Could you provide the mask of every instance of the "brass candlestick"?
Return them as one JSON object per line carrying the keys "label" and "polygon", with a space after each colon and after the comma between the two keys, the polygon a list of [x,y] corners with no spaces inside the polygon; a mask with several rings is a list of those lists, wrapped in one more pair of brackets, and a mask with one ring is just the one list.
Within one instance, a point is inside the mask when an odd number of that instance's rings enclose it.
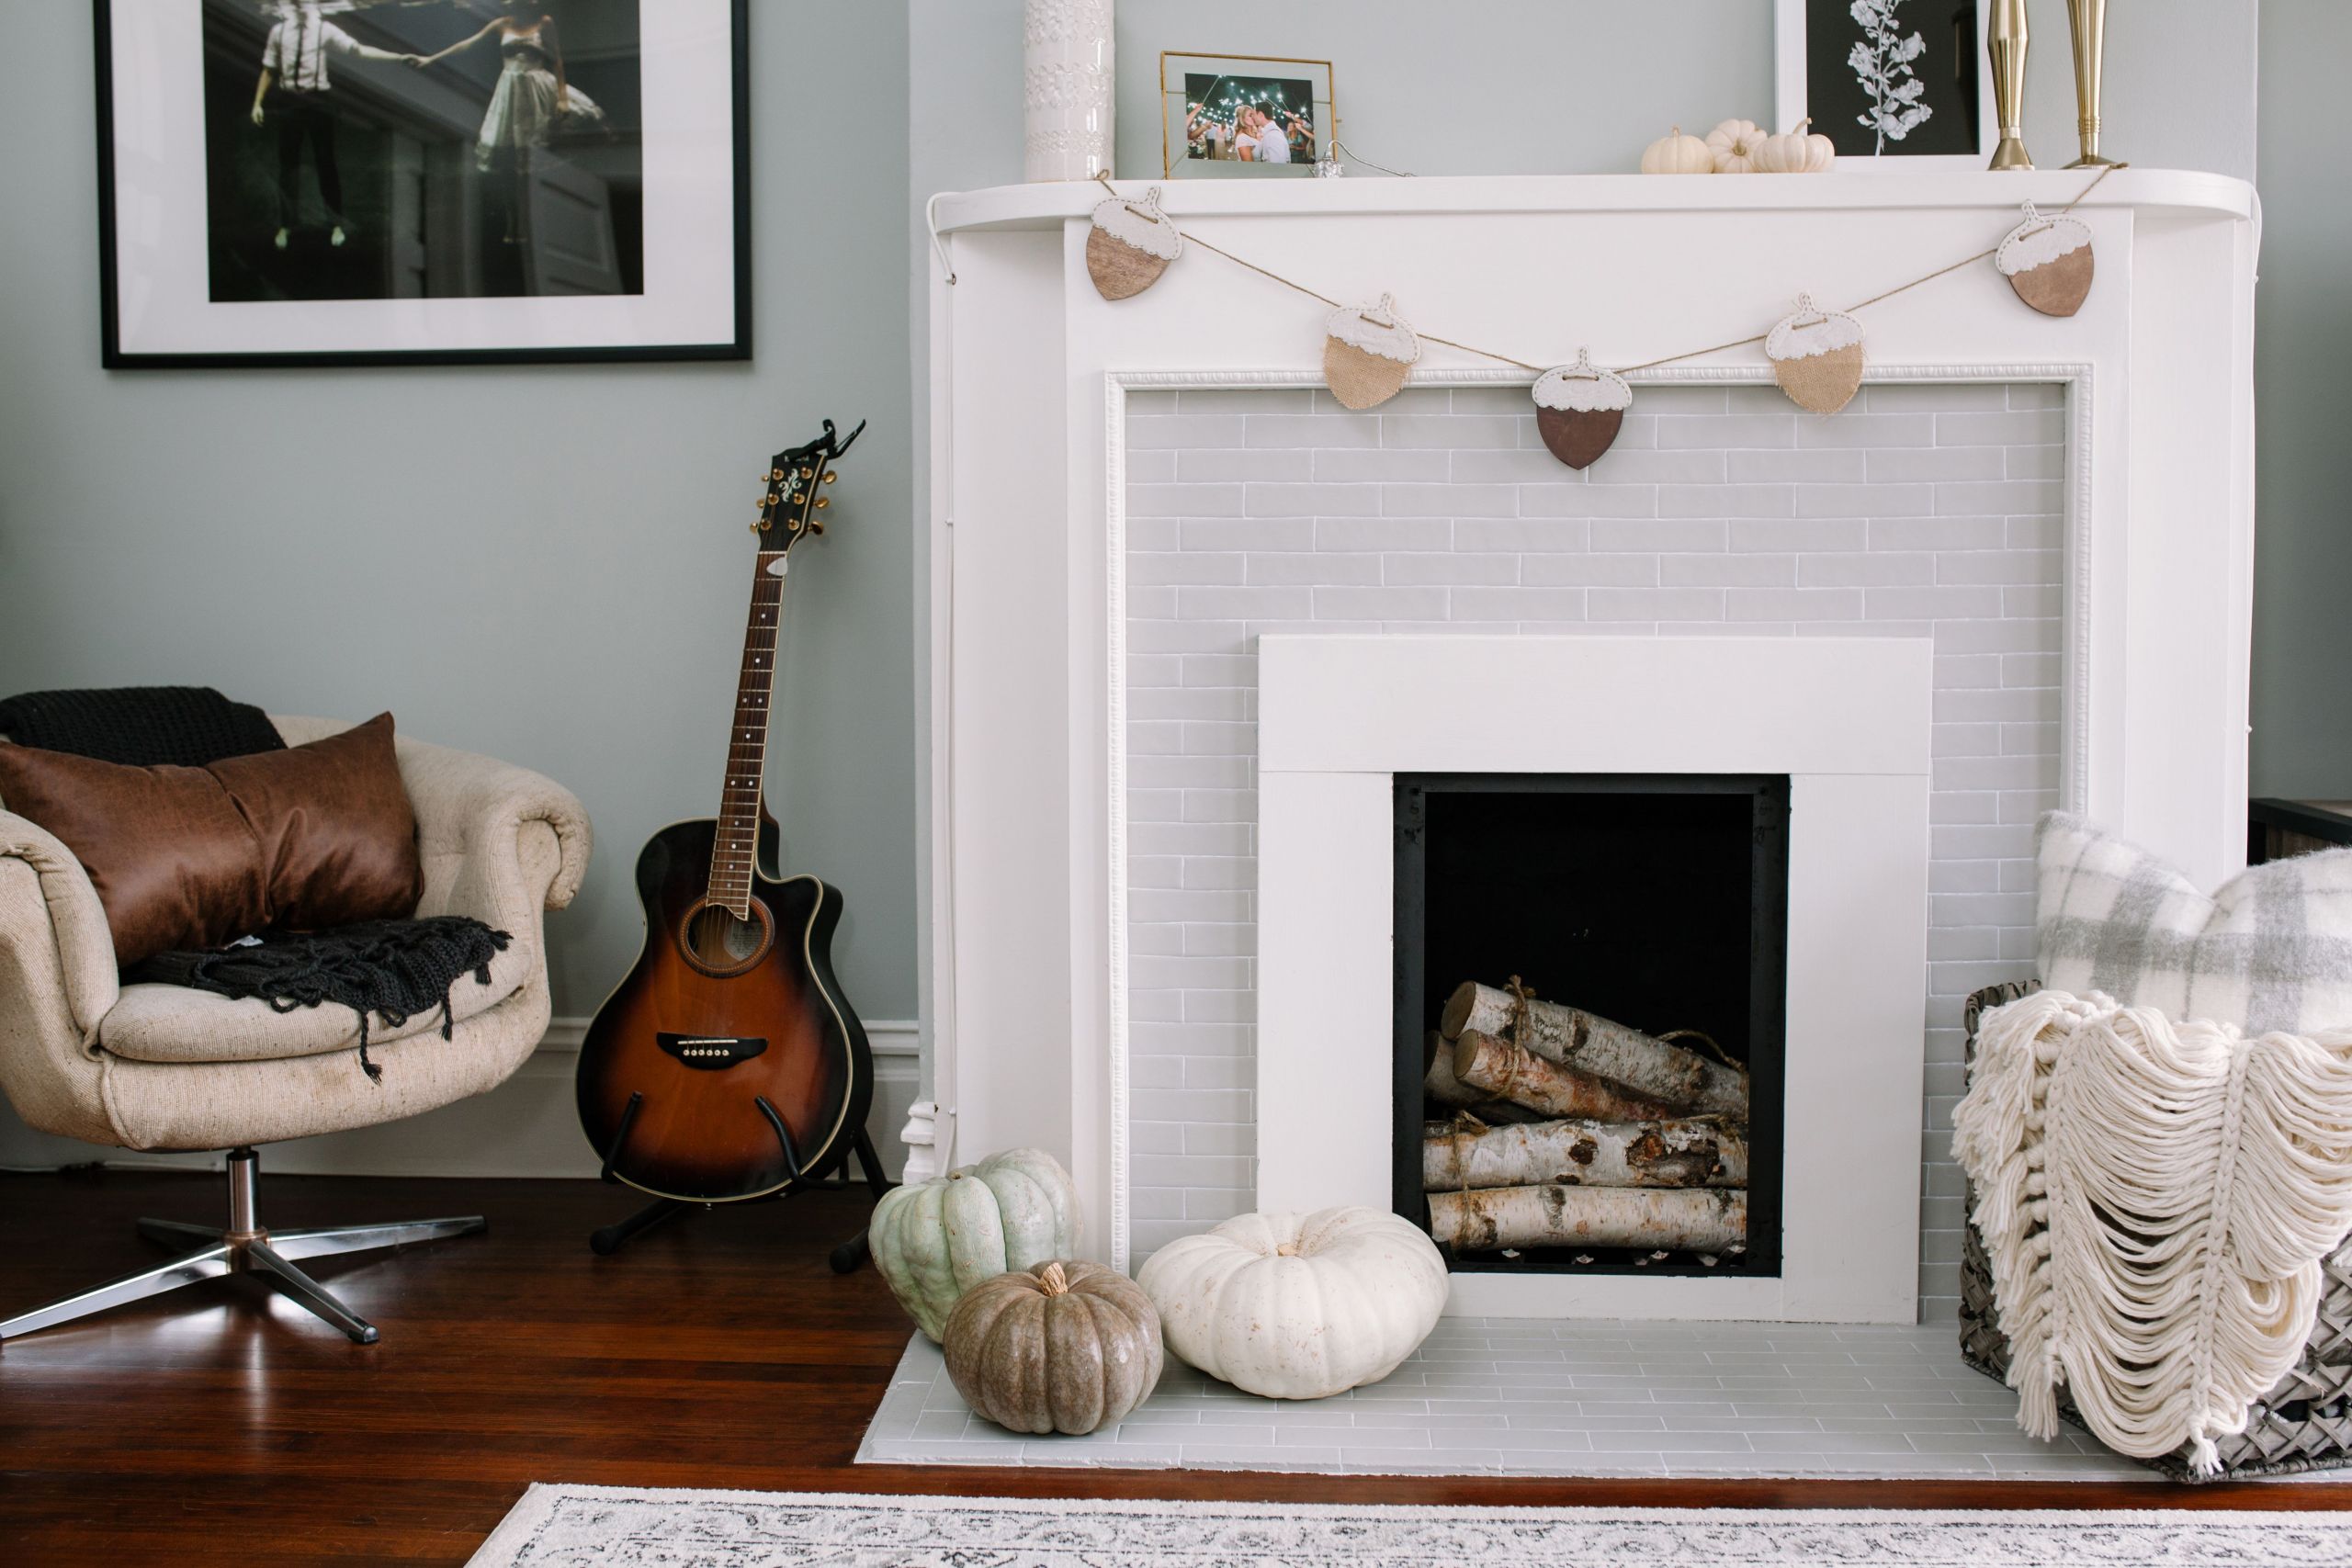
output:
{"label": "brass candlestick", "polygon": [[2033,165],[2021,137],[2025,65],[2029,37],[2025,0],[1993,0],[1988,28],[1987,47],[1991,62],[1999,140],[1989,166],[1994,170],[2031,170]]}
{"label": "brass candlestick", "polygon": [[2081,156],[2068,166],[2072,168],[2105,166],[2117,162],[2099,154],[2101,74],[2105,0],[2067,0],[2078,111],[2078,130]]}

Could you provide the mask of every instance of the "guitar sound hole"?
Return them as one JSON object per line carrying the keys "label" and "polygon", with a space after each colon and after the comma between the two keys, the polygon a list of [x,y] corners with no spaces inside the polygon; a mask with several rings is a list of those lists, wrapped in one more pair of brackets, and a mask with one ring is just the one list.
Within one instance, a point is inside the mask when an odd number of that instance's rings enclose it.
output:
{"label": "guitar sound hole", "polygon": [[764,953],[772,942],[773,922],[765,907],[754,899],[751,906],[751,919],[740,919],[724,906],[704,903],[689,913],[684,926],[682,944],[689,960],[708,971],[724,974],[741,969]]}

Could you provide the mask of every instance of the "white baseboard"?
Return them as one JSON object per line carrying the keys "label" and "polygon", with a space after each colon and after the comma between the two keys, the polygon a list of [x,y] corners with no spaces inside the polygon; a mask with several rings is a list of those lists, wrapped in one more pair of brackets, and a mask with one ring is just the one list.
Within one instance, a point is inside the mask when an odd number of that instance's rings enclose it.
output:
{"label": "white baseboard", "polygon": [[[588,1018],[562,1017],[552,1020],[539,1048],[509,1079],[491,1092],[405,1121],[270,1145],[266,1168],[287,1173],[496,1178],[594,1178],[601,1163],[581,1133],[572,1096],[576,1057]],[[866,1021],[876,1080],[867,1127],[889,1175],[898,1177],[907,1153],[899,1137],[919,1092],[919,1026],[911,1021]],[[219,1165],[217,1156],[146,1155],[47,1136],[27,1128],[0,1102],[0,1168],[50,1166],[95,1160],[197,1168]]]}

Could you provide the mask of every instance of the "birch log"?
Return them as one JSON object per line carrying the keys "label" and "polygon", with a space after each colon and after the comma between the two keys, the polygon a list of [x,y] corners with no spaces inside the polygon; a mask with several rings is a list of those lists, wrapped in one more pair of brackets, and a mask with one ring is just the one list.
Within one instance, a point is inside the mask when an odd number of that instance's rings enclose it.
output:
{"label": "birch log", "polygon": [[1525,1186],[1551,1182],[1573,1185],[1650,1188],[1747,1187],[1748,1151],[1739,1130],[1711,1121],[1671,1121],[1628,1124],[1570,1120],[1528,1125],[1493,1126],[1477,1133],[1457,1131],[1444,1122],[1424,1124],[1424,1186],[1430,1191]]}
{"label": "birch log", "polygon": [[1544,1112],[1492,1097],[1485,1091],[1462,1084],[1453,1072],[1454,1047],[1434,1032],[1428,1037],[1433,1055],[1423,1082],[1426,1099],[1445,1108],[1466,1110],[1480,1120],[1491,1124],[1541,1121]]}
{"label": "birch log", "polygon": [[1466,1251],[1564,1246],[1720,1252],[1746,1241],[1747,1193],[1730,1190],[1610,1188],[1554,1184],[1430,1193],[1432,1238],[1441,1244]]}
{"label": "birch log", "polygon": [[1453,1072],[1458,1081],[1473,1089],[1552,1116],[1619,1122],[1662,1119],[1677,1114],[1675,1108],[1642,1095],[1631,1093],[1590,1075],[1525,1052],[1508,1041],[1470,1030],[1454,1042]]}
{"label": "birch log", "polygon": [[[1548,1060],[1589,1073],[1683,1111],[1745,1118],[1748,1111],[1747,1075],[1698,1054],[1580,1010],[1548,1001],[1530,1001],[1522,1037],[1514,1043]],[[1473,1030],[1488,1034],[1503,1033],[1516,1021],[1516,1002],[1509,992],[1472,982],[1464,984],[1451,996],[1442,1017],[1442,1032],[1451,1040]]]}

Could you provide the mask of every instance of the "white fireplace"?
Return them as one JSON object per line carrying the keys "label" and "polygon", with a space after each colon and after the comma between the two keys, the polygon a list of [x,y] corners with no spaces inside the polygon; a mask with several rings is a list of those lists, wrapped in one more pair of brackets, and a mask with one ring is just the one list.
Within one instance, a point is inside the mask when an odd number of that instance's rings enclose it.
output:
{"label": "white fireplace", "polygon": [[[1094,295],[1081,261],[1091,192],[1032,186],[941,200],[956,285],[933,285],[930,987],[938,1101],[910,1130],[918,1164],[1036,1143],[1068,1157],[1080,1186],[1089,1252],[1114,1262],[1248,1205],[1386,1200],[1378,1148],[1387,1074],[1321,1071],[1306,1088],[1292,997],[1312,994],[1323,1055],[1387,1043],[1386,779],[1427,764],[1405,704],[1382,696],[1385,660],[1439,712],[1501,683],[1578,714],[1577,748],[1505,729],[1518,751],[1466,763],[1457,730],[1442,766],[1509,771],[1765,772],[1791,778],[1787,1254],[1778,1279],[1456,1278],[1460,1312],[1889,1321],[1948,1298],[1958,1198],[1937,1119],[1958,1088],[1957,988],[2030,968],[2030,914],[2018,922],[2018,814],[2059,802],[2088,809],[2214,879],[2241,857],[2250,536],[2252,191],[2215,176],[2127,170],[2076,209],[2097,234],[2100,281],[2076,318],[2038,318],[1985,266],[1871,310],[1869,385],[1853,412],[1758,431],[1770,376],[1752,354],[1640,377],[1627,436],[1583,481],[1529,469],[1508,432],[1527,378],[1435,347],[1380,425],[1328,427],[1372,455],[1349,479],[1396,491],[1327,521],[1342,555],[1384,558],[1390,579],[1251,600],[1253,562],[1188,555],[1182,537],[1297,534],[1283,489],[1284,400],[1313,397],[1320,314],[1249,272],[1190,253],[1145,296],[1114,305]],[[1997,239],[2023,197],[2062,206],[2080,180],[2054,173],[1858,181],[1374,180],[1170,190],[1170,212],[1205,237],[1342,295],[1392,293],[1426,331],[1618,364],[1755,330],[1794,291],[1856,299]],[[1157,876],[1193,877],[1243,915],[1199,950],[1136,902]],[[1200,828],[1241,846],[1233,867],[1180,863],[1186,807],[1153,782],[1187,757],[1184,725],[1199,728]],[[1831,1173],[1794,1125],[1800,1103],[1826,1097],[1874,1129]],[[1194,638],[1209,675],[1189,691],[1152,644]],[[1435,416],[1459,421],[1446,470],[1413,453]],[[1456,548],[1415,544],[1414,518],[1451,517]],[[1228,618],[1218,588],[1167,575],[1240,570]],[[1508,588],[1476,574],[1516,559]],[[1396,586],[1406,556],[1430,574]]]}
{"label": "white fireplace", "polygon": [[1390,1205],[1393,778],[1397,773],[1785,774],[1790,784],[1785,1096],[1780,1271],[1771,1277],[1660,1277],[1455,1273],[1452,1310],[1468,1314],[1910,1323],[1916,1318],[1932,643],[1926,638],[1265,636],[1259,650],[1257,1196],[1261,1206]]}

